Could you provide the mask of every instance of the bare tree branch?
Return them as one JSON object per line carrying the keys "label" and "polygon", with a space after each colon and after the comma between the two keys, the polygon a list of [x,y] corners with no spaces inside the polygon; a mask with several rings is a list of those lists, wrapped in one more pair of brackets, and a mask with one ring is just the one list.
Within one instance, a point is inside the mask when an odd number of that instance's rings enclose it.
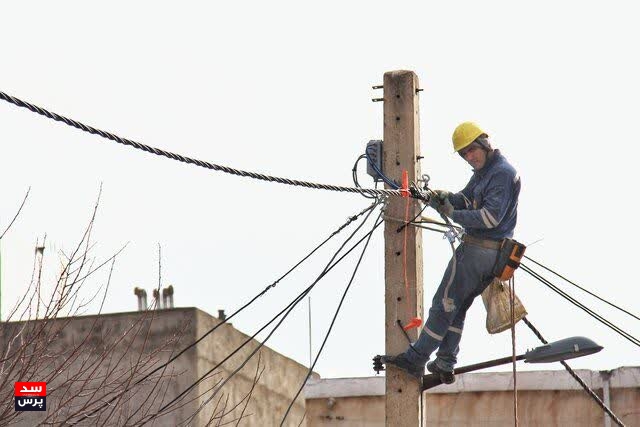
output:
{"label": "bare tree branch", "polygon": [[13,224],[20,214],[25,204],[30,192],[31,188],[32,187],[29,187],[18,210],[11,222],[8,225],[5,229],[0,236],[0,240],[2,239],[12,226]]}

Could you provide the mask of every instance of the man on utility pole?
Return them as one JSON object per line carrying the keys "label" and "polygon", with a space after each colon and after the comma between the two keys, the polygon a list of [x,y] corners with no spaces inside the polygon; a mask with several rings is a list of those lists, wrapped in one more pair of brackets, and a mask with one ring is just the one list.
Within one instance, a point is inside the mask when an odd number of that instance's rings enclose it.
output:
{"label": "man on utility pole", "polygon": [[[513,260],[513,253],[521,257],[525,247],[512,239],[517,219],[517,210],[520,187],[520,180],[516,171],[498,150],[493,149],[485,132],[473,122],[465,122],[458,126],[453,133],[453,149],[472,166],[474,173],[466,187],[460,192],[454,194],[447,191],[437,190],[429,202],[437,211],[464,227],[465,233],[448,266],[433,299],[428,318],[418,340],[397,356],[384,356],[386,364],[400,368],[415,377],[421,377],[430,355],[438,348],[437,357],[426,366],[429,371],[439,375],[443,383],[455,382],[454,371],[466,313],[475,298],[480,295],[495,277],[506,280],[505,271],[512,275],[519,262],[519,258]],[[512,256],[511,264],[508,256]]]}

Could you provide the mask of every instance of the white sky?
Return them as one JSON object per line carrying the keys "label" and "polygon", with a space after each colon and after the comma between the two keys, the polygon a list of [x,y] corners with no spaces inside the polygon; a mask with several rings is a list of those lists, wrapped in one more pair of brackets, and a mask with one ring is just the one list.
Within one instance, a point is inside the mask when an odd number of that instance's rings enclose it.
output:
{"label": "white sky", "polygon": [[[633,2],[540,2],[522,7],[513,2],[319,2],[312,6],[298,2],[58,2],[2,3],[0,90],[86,123],[150,145],[232,167],[324,183],[351,185],[351,167],[368,140],[382,138],[382,104],[370,102],[385,70],[408,69],[416,71],[424,91],[420,95],[423,172],[431,174],[433,187],[459,190],[469,178],[470,168],[451,152],[450,134],[458,122],[473,119],[489,130],[493,142],[518,169],[523,181],[516,238],[528,244],[542,238],[527,253],[636,314],[640,313],[635,244],[638,240],[635,168],[640,152],[636,121],[640,91],[637,43],[640,38]],[[265,287],[368,201],[357,195],[294,188],[224,175],[129,149],[0,102],[0,178],[3,185],[0,226],[11,220],[28,186],[33,189],[22,216],[2,242],[2,307],[4,315],[29,284],[35,240],[48,235],[47,260],[52,276],[57,264],[56,248],[70,249],[82,234],[102,182],[103,192],[94,233],[94,256],[103,260],[129,241],[126,251],[118,258],[105,312],[136,310],[135,285],[151,291],[158,281],[158,243],[162,246],[162,283],[174,285],[176,306],[195,306],[214,315],[220,307],[230,313]],[[324,377],[372,375],[371,357],[384,351],[383,241],[381,231],[373,242],[316,370]],[[638,364],[639,349],[520,272],[516,286],[533,322],[549,340],[584,334],[606,347],[600,354],[572,361],[573,367],[599,369]],[[464,365],[511,354],[509,334],[487,335],[484,306],[478,299],[468,314],[459,364]],[[331,253],[327,251],[232,323],[249,335],[312,280]],[[314,351],[318,347],[356,258],[320,283],[312,295]],[[308,363],[307,304],[306,300],[271,340],[270,347],[302,363]],[[429,302],[451,253],[441,237],[425,233],[425,293]],[[580,294],[576,296],[639,338],[640,323]],[[519,352],[539,344],[525,326],[518,326],[517,345]],[[106,281],[106,269],[91,282],[95,287]],[[364,172],[360,181],[372,185]]]}

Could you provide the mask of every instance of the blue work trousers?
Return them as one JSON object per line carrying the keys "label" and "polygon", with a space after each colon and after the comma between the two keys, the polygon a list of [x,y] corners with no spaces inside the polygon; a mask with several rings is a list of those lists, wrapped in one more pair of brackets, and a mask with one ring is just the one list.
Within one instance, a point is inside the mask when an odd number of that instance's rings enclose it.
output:
{"label": "blue work trousers", "polygon": [[406,350],[405,355],[410,362],[419,366],[424,366],[433,352],[438,349],[436,361],[437,366],[443,370],[452,371],[457,361],[457,356],[466,314],[474,299],[483,292],[493,279],[492,271],[497,257],[497,249],[489,249],[467,243],[461,243],[457,248],[454,255],[448,265],[438,289],[434,295],[428,317],[417,341]]}

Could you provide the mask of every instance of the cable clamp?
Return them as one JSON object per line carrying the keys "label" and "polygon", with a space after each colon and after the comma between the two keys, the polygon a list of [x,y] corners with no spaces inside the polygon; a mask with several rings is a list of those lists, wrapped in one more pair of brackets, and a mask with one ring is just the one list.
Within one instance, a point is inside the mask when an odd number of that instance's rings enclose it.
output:
{"label": "cable clamp", "polygon": [[384,194],[380,196],[381,212],[384,214],[388,206],[390,199],[390,198],[388,195]]}
{"label": "cable clamp", "polygon": [[409,187],[409,191],[412,197],[421,201],[426,204],[428,204],[430,199],[429,195],[424,195],[426,194],[420,191],[420,190],[415,183],[411,183],[413,184]]}
{"label": "cable clamp", "polygon": [[448,243],[453,244],[456,240],[458,238],[459,232],[452,228],[451,227],[448,231],[444,232],[443,238],[445,238],[450,242]]}

